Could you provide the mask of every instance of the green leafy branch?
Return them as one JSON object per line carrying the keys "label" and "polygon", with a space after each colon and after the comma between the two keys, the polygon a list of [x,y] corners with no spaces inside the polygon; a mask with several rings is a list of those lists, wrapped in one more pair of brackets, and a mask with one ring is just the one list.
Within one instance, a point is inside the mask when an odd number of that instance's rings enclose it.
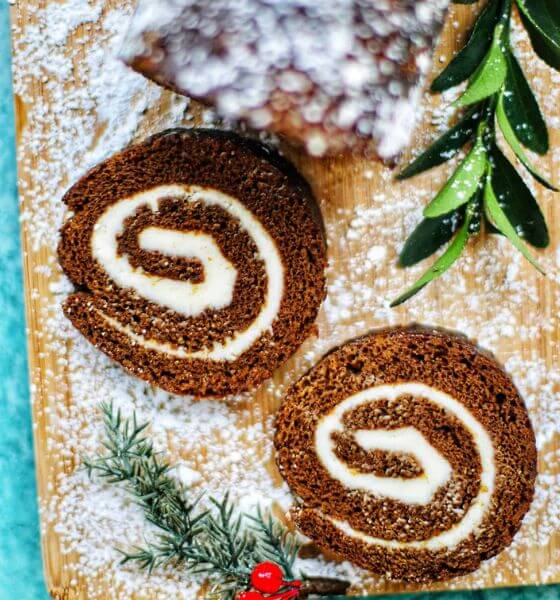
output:
{"label": "green leafy branch", "polygon": [[[271,560],[280,566],[288,579],[294,579],[294,565],[299,549],[295,536],[269,514],[265,514],[259,509],[255,515],[247,515],[239,512],[227,492],[222,499],[209,498],[210,509],[205,510],[200,507],[201,495],[190,502],[187,489],[171,474],[173,468],[155,452],[152,443],[145,435],[148,423],[139,424],[135,415],[126,419],[110,404],[101,404],[104,424],[103,454],[83,462],[90,476],[96,475],[110,483],[124,483],[144,512],[146,519],[159,531],[142,545],[126,551],[119,550],[123,556],[121,563],[133,562],[150,573],[157,567],[168,566],[175,568],[184,567],[190,574],[202,576],[211,586],[210,598],[232,600],[241,591],[248,590],[252,568],[259,563]],[[322,578],[306,578],[301,594],[302,598],[311,593],[323,595],[343,593],[348,586],[347,582]]]}
{"label": "green leafy branch", "polygon": [[[479,234],[483,225],[488,232],[502,234],[541,272],[543,272],[524,242],[538,248],[546,248],[550,242],[547,225],[535,198],[516,169],[500,149],[496,140],[497,127],[519,161],[538,183],[553,191],[558,191],[533,165],[525,149],[544,156],[549,150],[548,130],[537,101],[510,45],[510,30],[514,0],[489,0],[477,19],[467,43],[433,82],[431,88],[435,92],[442,92],[468,80],[467,88],[454,104],[465,111],[456,124],[439,138],[398,175],[398,179],[407,179],[450,160],[469,143],[470,149],[445,185],[424,210],[424,218],[406,241],[399,258],[400,266],[411,266],[430,256],[445,244],[450,243],[445,251],[414,285],[393,302],[392,307],[403,303],[450,268],[460,256],[470,237]],[[535,52],[549,65],[560,70],[560,3],[556,0],[515,0],[522,21],[528,32]],[[473,4],[478,0],[454,0],[461,4]]]}

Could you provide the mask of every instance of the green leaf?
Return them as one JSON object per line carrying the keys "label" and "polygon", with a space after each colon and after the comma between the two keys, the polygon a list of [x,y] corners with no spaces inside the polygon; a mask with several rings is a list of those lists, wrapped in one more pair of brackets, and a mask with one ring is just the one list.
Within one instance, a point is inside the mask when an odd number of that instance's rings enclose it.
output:
{"label": "green leaf", "polygon": [[508,65],[508,72],[504,88],[504,108],[507,116],[514,129],[516,136],[522,144],[534,152],[542,155],[546,154],[549,148],[549,139],[547,127],[536,99],[518,62],[511,52],[507,52],[506,57]]}
{"label": "green leaf", "polygon": [[484,218],[485,230],[488,234],[493,235],[503,235],[503,233],[492,224],[488,218],[486,214],[484,214]]}
{"label": "green leaf", "polygon": [[467,156],[454,173],[442,189],[424,210],[424,217],[433,218],[450,212],[467,203],[478,189],[479,183],[485,172],[487,164],[487,155],[480,135],[475,144]]}
{"label": "green leaf", "polygon": [[404,180],[441,164],[452,158],[471,138],[475,132],[481,109],[473,108],[461,118],[457,124],[431,144],[431,146],[419,156],[399,174],[397,175],[397,179]]}
{"label": "green leaf", "polygon": [[453,3],[458,4],[474,4],[478,2],[480,0],[453,0]]}
{"label": "green leaf", "polygon": [[491,157],[493,165],[492,180],[492,187],[503,210],[520,237],[535,247],[543,248],[548,246],[550,241],[546,223],[538,204],[531,192],[515,169],[499,149],[495,146],[492,150]]}
{"label": "green leaf", "polygon": [[510,241],[536,269],[545,275],[544,271],[529,251],[506,216],[497,199],[491,183],[491,177],[490,174],[487,178],[484,191],[484,203],[485,213],[489,221],[501,232],[507,237]]}
{"label": "green leaf", "polygon": [[522,20],[529,34],[535,52],[548,64],[555,69],[560,70],[560,3],[556,0],[517,0]]}
{"label": "green leaf", "polygon": [[553,191],[558,191],[558,189],[548,182],[546,178],[540,174],[532,164],[518,140],[505,112],[504,105],[504,98],[502,94],[497,104],[496,115],[497,120],[505,139],[520,161],[536,180],[544,186]]}
{"label": "green leaf", "polygon": [[467,106],[478,102],[496,93],[501,89],[507,74],[507,65],[502,37],[504,28],[504,25],[499,25],[495,30],[492,43],[484,61],[475,72],[467,88],[463,94],[456,102],[456,106]]}
{"label": "green leaf", "polygon": [[493,33],[499,17],[500,1],[491,0],[484,8],[478,17],[470,37],[466,44],[448,64],[442,73],[433,81],[430,89],[434,92],[442,92],[457,85],[471,76],[482,62],[492,43]]}
{"label": "green leaf", "polygon": [[469,229],[472,216],[472,212],[469,205],[467,209],[464,222],[459,231],[445,252],[424,274],[411,288],[391,303],[390,307],[395,307],[405,302],[417,293],[430,282],[436,279],[449,269],[459,257],[464,249],[470,234]]}
{"label": "green leaf", "polygon": [[424,219],[415,229],[406,242],[399,256],[399,264],[404,267],[411,266],[426,258],[435,252],[444,244],[449,241],[461,223],[462,215],[460,211],[453,211],[452,213],[431,219]]}
{"label": "green leaf", "polygon": [[469,232],[471,235],[475,235],[479,233],[481,228],[481,224],[483,215],[483,187],[479,187],[472,198],[470,204],[471,216],[471,220],[469,228]]}

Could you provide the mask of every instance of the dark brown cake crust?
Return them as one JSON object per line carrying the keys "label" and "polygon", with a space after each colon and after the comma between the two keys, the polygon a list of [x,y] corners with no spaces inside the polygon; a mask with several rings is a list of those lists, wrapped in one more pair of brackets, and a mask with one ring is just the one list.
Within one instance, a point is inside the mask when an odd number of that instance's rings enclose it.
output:
{"label": "dark brown cake crust", "polygon": [[[332,351],[289,390],[277,417],[275,442],[278,466],[298,501],[293,513],[297,527],[321,547],[389,579],[423,582],[442,580],[470,572],[510,544],[533,498],[537,456],[533,430],[523,401],[511,380],[493,358],[465,338],[444,332],[415,327],[388,329],[354,340]],[[389,541],[406,542],[428,540],[459,523],[480,490],[481,462],[473,436],[458,418],[425,399],[403,395],[392,401],[370,402],[343,413],[344,432],[333,435],[337,456],[357,472],[405,479],[418,476],[421,466],[409,455],[390,452],[366,452],[353,441],[352,432],[356,430],[393,429],[412,425],[446,458],[452,468],[452,476],[426,505],[410,504],[348,488],[332,476],[317,455],[315,437],[318,423],[342,401],[372,386],[417,382],[440,390],[462,403],[488,433],[494,449],[495,483],[488,507],[478,527],[451,548],[393,547],[372,544],[343,532],[328,517],[345,522],[363,534]]]}
{"label": "dark brown cake crust", "polygon": [[[203,129],[178,129],[161,133],[112,157],[89,172],[67,192],[63,200],[75,214],[62,228],[58,252],[61,265],[78,290],[65,301],[64,313],[91,342],[133,374],[173,393],[203,396],[220,396],[243,391],[256,386],[287,360],[310,333],[325,292],[326,247],[320,213],[309,187],[290,163],[264,145],[229,132]],[[132,289],[116,285],[102,265],[94,258],[91,246],[96,224],[107,208],[128,197],[160,186],[182,184],[214,189],[237,199],[258,221],[272,239],[284,265],[284,290],[279,309],[270,331],[265,331],[250,348],[234,360],[213,360],[172,356],[132,342],[127,334],[112,327],[103,314],[130,328],[137,335],[193,353],[226,341],[245,329],[255,320],[265,300],[268,279],[265,264],[249,232],[221,206],[197,201],[182,202],[172,197],[161,199],[155,211],[145,204],[124,221],[124,228],[117,240],[118,255],[127,257],[132,267],[157,278],[198,283],[204,280],[204,268],[198,259],[174,257],[140,247],[139,235],[149,227],[206,234],[214,240],[223,255],[237,270],[232,302],[223,309],[208,309],[190,318],[141,296]]]}

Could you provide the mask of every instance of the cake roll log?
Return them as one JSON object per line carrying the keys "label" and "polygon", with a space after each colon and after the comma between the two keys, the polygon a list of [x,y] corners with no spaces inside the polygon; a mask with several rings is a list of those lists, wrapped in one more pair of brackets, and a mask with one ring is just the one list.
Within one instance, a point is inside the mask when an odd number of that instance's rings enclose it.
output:
{"label": "cake roll log", "polygon": [[320,546],[389,579],[424,582],[447,579],[475,570],[482,561],[495,555],[511,543],[533,498],[536,471],[535,439],[526,408],[512,381],[494,360],[465,339],[439,331],[399,328],[371,334],[334,350],[290,389],[277,416],[275,444],[279,469],[299,502],[292,511],[298,528]]}
{"label": "cake roll log", "polygon": [[326,2],[303,0],[278,1],[260,0],[140,0],[120,55],[133,68],[166,87],[213,105],[222,117],[247,121],[252,128],[274,131],[303,146],[314,156],[367,149],[384,159],[392,159],[404,148],[410,139],[434,48],[450,0],[330,0]]}
{"label": "cake roll log", "polygon": [[307,184],[287,161],[260,143],[225,132],[195,129],[167,131],[121,152],[90,171],[68,191],[63,200],[75,214],[62,228],[58,254],[61,265],[77,289],[64,304],[65,314],[90,341],[133,374],[173,393],[209,396],[236,393],[257,386],[284,362],[310,333],[325,292],[326,249],[320,213]]}

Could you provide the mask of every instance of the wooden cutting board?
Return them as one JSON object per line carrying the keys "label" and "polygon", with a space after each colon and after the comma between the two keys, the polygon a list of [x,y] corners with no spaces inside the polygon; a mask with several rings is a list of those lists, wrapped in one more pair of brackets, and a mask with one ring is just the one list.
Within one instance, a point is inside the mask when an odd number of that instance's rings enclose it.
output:
{"label": "wooden cutting board", "polygon": [[[489,344],[500,360],[508,365],[521,388],[526,384],[531,414],[538,432],[546,432],[540,448],[540,471],[546,482],[522,532],[522,542],[470,576],[435,586],[416,587],[367,579],[365,586],[373,593],[423,589],[466,589],[560,582],[560,533],[554,515],[554,482],[560,471],[555,453],[560,450],[560,437],[551,432],[555,422],[554,404],[559,380],[555,378],[560,333],[558,279],[555,250],[560,240],[560,199],[539,189],[539,200],[551,228],[552,245],[541,257],[550,274],[548,278],[541,277],[499,240],[483,238],[470,246],[453,273],[395,312],[387,308],[388,302],[420,273],[395,269],[396,253],[419,214],[419,210],[444,180],[445,167],[409,182],[396,184],[388,168],[361,158],[314,160],[295,149],[284,148],[311,183],[321,204],[330,242],[329,299],[318,320],[319,337],[309,341],[291,361],[277,373],[272,383],[262,386],[244,406],[252,407],[242,421],[264,420],[276,410],[283,386],[300,374],[330,346],[377,326],[416,321],[461,329]],[[78,76],[80,60],[86,60],[88,49],[96,48],[97,20],[120,4],[117,0],[107,0],[101,10],[77,26],[66,39],[55,40],[57,20],[46,27],[40,16],[49,3],[42,0],[18,0],[12,10],[19,168],[29,350],[38,486],[43,511],[60,492],[61,477],[75,470],[78,456],[72,446],[63,453],[55,442],[60,438],[58,411],[80,406],[73,392],[68,364],[74,348],[46,326],[45,310],[58,300],[56,286],[61,276],[56,266],[54,238],[36,233],[39,220],[47,227],[56,228],[56,210],[44,210],[45,203],[57,204],[66,186],[64,156],[45,143],[48,127],[64,127],[55,117],[57,110],[75,91],[92,84]],[[42,545],[48,590],[56,598],[91,598],[90,587],[76,569],[76,554],[63,552],[58,527],[43,515]],[[454,5],[436,56],[436,69],[440,68],[465,36],[476,8]],[[552,123],[559,124],[560,103],[551,101],[550,90],[559,83],[544,66],[536,64],[524,40],[519,43]],[[45,57],[37,54],[37,38],[67,47],[76,77],[66,76],[62,92],[60,80],[48,73]],[[177,99],[166,91],[147,107],[132,135],[136,140],[160,128],[161,118]],[[428,110],[416,137],[417,145],[425,142],[432,121],[444,118],[432,109],[441,99],[426,99]],[[540,163],[558,183],[559,131],[552,128],[552,147],[558,149]],[[44,179],[44,162],[58,162],[62,175],[56,185]],[[104,579],[98,584],[99,598],[119,598],[118,589]],[[103,136],[106,124],[97,118],[95,144]],[[170,456],[181,457],[181,450],[170,448]],[[270,455],[261,455],[261,460],[271,463]],[[198,119],[201,111],[195,106],[192,111]],[[136,598],[150,597],[139,591]],[[44,62],[39,71],[36,60]]]}

